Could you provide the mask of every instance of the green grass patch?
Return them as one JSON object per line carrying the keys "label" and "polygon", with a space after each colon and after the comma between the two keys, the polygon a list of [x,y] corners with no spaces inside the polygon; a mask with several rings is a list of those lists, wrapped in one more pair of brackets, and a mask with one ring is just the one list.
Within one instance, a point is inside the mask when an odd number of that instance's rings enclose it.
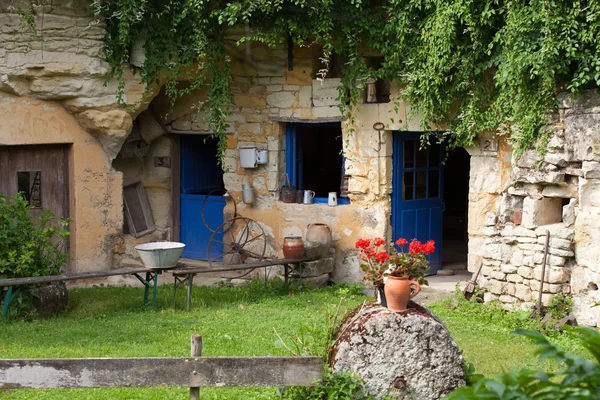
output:
{"label": "green grass patch", "polygon": [[[143,288],[96,287],[69,291],[70,301],[66,311],[53,319],[45,320],[0,322],[0,358],[133,357],[169,357],[190,355],[189,340],[192,334],[203,335],[203,356],[289,356],[289,352],[275,334],[275,329],[287,345],[300,354],[322,355],[325,351],[327,331],[343,294],[344,298],[338,320],[345,312],[368,300],[356,286],[349,289],[337,286],[320,289],[288,289],[280,283],[272,283],[266,288],[259,281],[245,288],[194,287],[192,311],[185,312],[185,291],[178,291],[178,307],[174,310],[172,285],[159,286],[156,311],[142,305]],[[530,321],[517,314],[508,314],[487,306],[447,299],[430,307],[442,320],[463,352],[466,361],[474,364],[478,373],[491,376],[511,368],[538,367],[533,345],[526,339],[509,333],[516,328],[531,328]],[[98,389],[0,390],[0,399],[183,399],[188,397],[188,388],[150,388],[146,389]],[[275,388],[202,388],[202,399],[277,399]],[[560,342],[561,347],[583,353],[572,335],[556,335],[552,340]]]}

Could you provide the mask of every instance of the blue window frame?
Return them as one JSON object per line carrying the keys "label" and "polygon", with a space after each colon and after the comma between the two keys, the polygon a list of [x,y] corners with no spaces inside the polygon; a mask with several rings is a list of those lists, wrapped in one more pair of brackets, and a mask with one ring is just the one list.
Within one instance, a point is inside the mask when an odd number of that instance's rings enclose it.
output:
{"label": "blue window frame", "polygon": [[[314,199],[314,203],[328,203],[327,192],[338,192],[338,204],[350,204],[349,198],[340,195],[342,178],[344,174],[344,158],[341,154],[341,123],[309,124],[295,124],[289,123],[287,127],[286,136],[286,172],[290,180],[290,184],[300,190],[308,189],[316,191],[317,195]],[[330,146],[321,146],[320,139],[324,139],[322,135],[334,135],[338,128],[340,135],[332,138],[339,138],[339,149],[332,150],[331,143],[332,136],[325,138],[330,141]],[[335,179],[322,180],[318,179],[315,182],[314,175],[315,167],[326,171],[327,176],[331,176],[333,170],[337,168]],[[309,135],[313,133],[313,141],[306,150],[307,142],[302,135]],[[323,134],[314,136],[314,129],[323,129]],[[319,149],[330,153],[318,156]],[[338,156],[341,164],[337,166],[331,165],[336,162]]]}

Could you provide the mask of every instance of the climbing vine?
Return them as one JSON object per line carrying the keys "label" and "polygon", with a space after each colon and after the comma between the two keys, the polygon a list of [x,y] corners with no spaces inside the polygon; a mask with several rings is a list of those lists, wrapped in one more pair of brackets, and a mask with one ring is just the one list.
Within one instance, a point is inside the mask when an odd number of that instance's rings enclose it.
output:
{"label": "climbing vine", "polygon": [[[591,0],[234,0],[93,0],[93,6],[106,22],[106,57],[111,66],[111,77],[123,79],[123,65],[129,60],[131,44],[141,35],[145,35],[146,62],[140,73],[147,85],[163,79],[172,100],[198,87],[207,89],[207,97],[201,105],[213,130],[221,138],[223,150],[226,121],[232,106],[230,61],[224,48],[226,34],[237,30],[245,32],[239,44],[249,41],[261,42],[272,46],[290,41],[297,46],[321,45],[326,67],[333,54],[342,60],[343,87],[340,92],[342,113],[351,126],[364,82],[369,78],[388,78],[402,90],[402,99],[419,110],[423,131],[442,123],[450,128],[452,146],[468,146],[481,131],[495,131],[509,135],[517,153],[544,143],[547,133],[544,129],[557,105],[557,92],[566,90],[576,93],[581,89],[600,86],[600,2]],[[376,66],[368,65],[362,55],[366,49],[378,52],[384,61]],[[190,81],[188,88],[177,85],[180,80]]]}

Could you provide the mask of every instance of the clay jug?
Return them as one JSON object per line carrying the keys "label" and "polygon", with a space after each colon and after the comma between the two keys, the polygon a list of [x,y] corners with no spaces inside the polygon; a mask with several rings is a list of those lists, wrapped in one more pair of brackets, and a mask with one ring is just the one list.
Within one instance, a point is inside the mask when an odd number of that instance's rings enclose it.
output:
{"label": "clay jug", "polygon": [[327,256],[332,243],[332,237],[331,228],[326,224],[320,223],[308,224],[306,236],[306,240],[315,243],[319,243],[320,250],[318,255],[321,257]]}
{"label": "clay jug", "polygon": [[395,312],[402,312],[407,310],[408,301],[419,293],[421,288],[419,283],[413,280],[409,280],[406,276],[398,277],[389,275],[385,285],[384,290],[387,303],[387,308]]}
{"label": "clay jug", "polygon": [[284,238],[283,249],[283,254],[286,259],[301,259],[304,255],[304,243],[301,237],[297,236],[290,236]]}

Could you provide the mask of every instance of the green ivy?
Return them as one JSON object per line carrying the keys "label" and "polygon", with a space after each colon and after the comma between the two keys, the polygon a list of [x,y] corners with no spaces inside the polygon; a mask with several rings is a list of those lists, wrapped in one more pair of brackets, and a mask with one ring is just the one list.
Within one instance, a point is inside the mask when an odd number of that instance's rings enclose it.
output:
{"label": "green ivy", "polygon": [[[496,131],[509,136],[517,154],[536,145],[544,147],[550,115],[557,107],[557,92],[566,90],[576,93],[582,89],[600,86],[600,1],[589,0],[258,0],[93,0],[96,13],[103,16],[106,24],[106,57],[111,67],[110,76],[121,80],[120,95],[124,92],[123,65],[129,61],[131,44],[145,33],[146,62],[140,74],[147,85],[164,80],[172,100],[195,89],[204,88],[209,93],[201,107],[224,150],[226,122],[232,106],[230,62],[224,48],[224,36],[236,28],[248,33],[240,42],[253,41],[273,46],[291,41],[297,46],[318,45],[322,47],[324,64],[328,65],[333,53],[342,60],[343,85],[340,94],[343,117],[352,124],[366,78],[388,78],[402,88],[402,99],[420,110],[422,130],[427,131],[440,124],[450,127],[452,146],[468,146],[481,131]],[[377,51],[385,60],[379,68],[369,67],[361,55],[366,48]],[[191,82],[188,88],[177,86],[178,79]]]}

